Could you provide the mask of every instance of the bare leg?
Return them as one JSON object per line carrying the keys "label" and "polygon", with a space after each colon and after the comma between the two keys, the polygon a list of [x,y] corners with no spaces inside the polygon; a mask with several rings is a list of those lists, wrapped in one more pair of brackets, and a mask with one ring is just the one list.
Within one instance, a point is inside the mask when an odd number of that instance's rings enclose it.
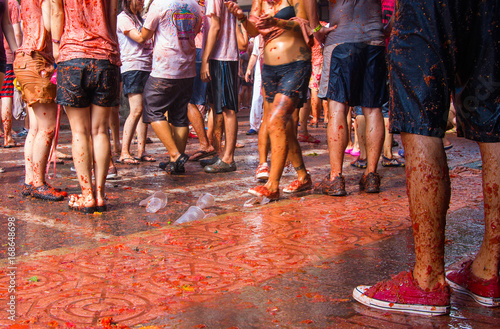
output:
{"label": "bare leg", "polygon": [[[163,120],[164,121],[157,121],[150,123],[155,133],[161,141],[166,148],[170,155],[170,162],[174,162],[180,157],[181,153],[177,146],[173,133],[172,129],[170,125],[167,121]],[[184,130],[188,130],[188,127],[184,127],[183,126]],[[186,138],[188,133],[186,133]]]}
{"label": "bare leg", "polygon": [[311,113],[313,117],[312,121],[311,119],[311,124],[316,126],[317,127],[319,121],[319,117],[318,117],[322,106],[322,102],[320,98],[318,96],[318,90],[314,89],[311,89]]}
{"label": "bare leg", "polygon": [[359,159],[367,160],[366,141],[366,127],[365,116],[363,115],[357,115],[356,118],[355,129],[358,143],[358,147],[360,152]]}
{"label": "bare leg", "polygon": [[263,120],[261,124],[261,129],[259,130],[258,139],[259,164],[263,164],[263,163],[267,162],[267,159],[270,147],[270,141],[267,126],[268,117],[269,113],[268,114],[269,103],[266,101],[264,101],[263,106]]}
{"label": "bare leg", "polygon": [[30,128],[28,134],[26,138],[24,147],[25,169],[25,184],[32,184],[34,179],[33,162],[33,150],[35,137],[38,131],[38,125],[37,120],[32,107],[28,105],[27,109],[28,109],[30,124],[29,122]]}
{"label": "bare leg", "polygon": [[32,183],[34,187],[39,187],[45,184],[45,172],[53,138],[55,133],[55,128],[57,112],[57,107],[56,103],[44,104],[37,103],[33,105],[34,114],[36,117],[37,131],[33,141],[32,156],[33,160],[32,164],[33,168],[33,178]]}
{"label": "bare leg", "polygon": [[237,137],[238,123],[235,111],[224,108],[223,111],[224,122],[225,142],[225,148],[223,156],[221,159],[224,162],[230,164],[234,161],[234,153],[236,146],[237,141]]}
{"label": "bare leg", "polygon": [[385,131],[383,117],[382,113],[380,108],[367,108],[363,107],[363,111],[366,121],[366,134],[365,132],[366,139],[367,161],[367,167],[365,171],[366,175],[371,172],[376,172],[378,163],[382,149],[384,140]]}
{"label": "bare leg", "polygon": [[327,132],[330,161],[331,168],[330,179],[332,180],[337,176],[342,173],[342,166],[344,157],[344,153],[348,142],[347,117],[347,112],[349,108],[346,104],[337,102],[332,100],[328,100],[329,110],[329,114]]}
{"label": "bare leg", "polygon": [[113,152],[116,156],[117,155],[121,153],[120,136],[120,123],[119,110],[119,106],[115,106],[117,107],[113,107],[111,112],[110,113],[110,127],[112,136],[113,144]]}
{"label": "bare leg", "polygon": [[[130,148],[132,140],[134,137],[137,126],[142,116],[143,106],[143,98],[142,94],[129,94],[128,97],[130,105],[130,112],[125,122],[123,130],[123,139],[122,148],[120,156],[120,160],[123,160],[127,158],[132,158],[132,155],[130,153]],[[145,136],[143,141],[141,142],[145,143]]]}
{"label": "bare leg", "polygon": [[145,155],[146,142],[147,136],[148,125],[143,122],[141,117],[138,122],[137,125],[136,129],[137,137],[137,158],[141,159],[140,158]]}
{"label": "bare leg", "polygon": [[[272,164],[268,181],[265,186],[269,192],[276,192],[279,188],[279,182],[284,168],[288,153],[289,143],[288,138],[294,138],[296,141],[296,136],[293,127],[291,118],[292,114],[295,109],[296,100],[282,94],[277,94],[274,99],[273,103],[268,105],[269,107],[269,113],[267,127],[271,144],[271,162]],[[287,125],[289,125],[288,132],[287,129]]]}
{"label": "bare leg", "polygon": [[188,118],[196,133],[198,137],[200,145],[200,150],[209,152],[214,150],[214,149],[209,142],[205,129],[204,120],[202,115],[200,111],[196,105],[189,103],[188,106]]}
{"label": "bare leg", "polygon": [[[92,141],[91,132],[93,128],[91,122],[91,114],[90,107],[84,108],[75,108],[66,106],[65,109],[70,123],[72,134],[72,152],[74,164],[82,191],[82,195],[83,199],[79,206],[84,207],[91,207],[96,205],[95,198],[92,189],[92,179],[91,175],[92,163]],[[109,149],[105,156],[109,157]],[[108,143],[109,146],[109,137],[107,137]],[[108,131],[106,131],[106,136],[108,136]]]}
{"label": "bare leg", "polygon": [[211,105],[212,110],[213,120],[213,138],[214,140],[212,144],[220,157],[222,157],[222,138],[223,132],[224,118],[223,114],[216,114],[214,111],[212,106]]}
{"label": "bare leg", "polygon": [[402,138],[405,150],[407,187],[415,246],[416,261],[413,275],[421,288],[433,290],[439,284],[445,284],[444,255],[444,235],[446,216],[450,199],[450,184],[447,161],[441,138],[402,133]]}
{"label": "bare leg", "polygon": [[12,137],[12,133],[13,113],[12,115],[13,107],[13,97],[3,97],[0,99],[1,107],[1,114],[4,132],[4,145],[7,145],[15,143]]}
{"label": "bare leg", "polygon": [[91,112],[91,136],[94,164],[95,186],[95,197],[97,206],[105,205],[105,188],[106,176],[107,176],[110,163],[111,153],[108,129],[109,129],[109,114],[112,108],[92,105],[90,110]]}
{"label": "bare leg", "polygon": [[385,137],[383,147],[383,154],[386,158],[391,159],[393,158],[392,151],[393,136],[394,135],[389,132],[389,120],[388,118],[384,118],[385,132]]}
{"label": "bare leg", "polygon": [[347,114],[347,118],[348,136],[348,141],[347,148],[353,149],[354,145],[351,138],[352,124],[352,113],[353,109],[354,108],[350,107]]}
{"label": "bare leg", "polygon": [[483,172],[482,170],[485,219],[485,233],[481,247],[472,265],[472,272],[478,277],[487,280],[499,275],[500,267],[500,198],[498,192],[498,188],[500,185],[500,143],[479,143],[483,164]]}
{"label": "bare leg", "polygon": [[299,111],[299,121],[300,125],[298,128],[299,134],[301,134],[307,138],[309,136],[308,127],[308,120],[311,110],[311,99],[308,99],[308,100]]}

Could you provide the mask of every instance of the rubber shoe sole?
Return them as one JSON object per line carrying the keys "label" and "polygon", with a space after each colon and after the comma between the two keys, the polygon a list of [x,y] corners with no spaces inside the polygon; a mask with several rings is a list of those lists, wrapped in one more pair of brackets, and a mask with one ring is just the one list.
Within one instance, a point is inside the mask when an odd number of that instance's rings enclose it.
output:
{"label": "rubber shoe sole", "polygon": [[366,296],[364,293],[371,287],[369,286],[357,286],[353,291],[353,298],[357,301],[366,306],[386,311],[399,312],[406,313],[423,315],[428,316],[434,316],[445,315],[450,312],[450,305],[444,306],[423,305],[415,304],[402,304],[380,300]]}
{"label": "rubber shoe sole", "polygon": [[[490,297],[484,297],[476,294],[464,287],[446,278],[447,283],[448,283],[453,290],[454,291],[463,294],[465,294],[471,297],[479,304],[486,307],[499,307],[500,305],[500,298]],[[446,275],[448,275],[455,271],[448,271],[447,270]]]}

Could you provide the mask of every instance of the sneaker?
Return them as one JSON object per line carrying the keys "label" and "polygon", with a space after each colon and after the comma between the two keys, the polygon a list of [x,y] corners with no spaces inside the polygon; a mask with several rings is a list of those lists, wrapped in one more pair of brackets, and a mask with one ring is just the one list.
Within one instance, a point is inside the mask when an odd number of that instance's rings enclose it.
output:
{"label": "sneaker", "polygon": [[299,180],[298,179],[294,181],[287,187],[283,189],[284,194],[285,193],[295,193],[308,190],[312,188],[312,181],[310,176],[309,175],[304,179],[303,183]]}
{"label": "sneaker", "polygon": [[279,190],[278,190],[274,192],[269,191],[265,186],[255,186],[257,187],[252,188],[247,191],[248,193],[258,197],[265,197],[269,199],[270,201],[274,201],[279,199]]}
{"label": "sneaker", "polygon": [[287,162],[283,170],[283,176],[294,175],[296,171],[295,170],[291,162]]}
{"label": "sneaker", "polygon": [[33,186],[32,184],[28,184],[24,183],[21,191],[21,195],[27,197],[25,196],[30,196],[33,190]]}
{"label": "sneaker", "polygon": [[383,310],[434,316],[448,314],[450,310],[450,290],[448,284],[442,285],[432,291],[423,290],[413,278],[411,271],[409,272],[402,272],[388,280],[380,282],[373,286],[359,286],[354,289],[353,296],[355,300],[367,306]]}
{"label": "sneaker", "polygon": [[259,164],[255,172],[256,178],[257,180],[261,180],[266,181],[269,179],[269,166],[267,162],[262,163],[264,164]]}
{"label": "sneaker", "polygon": [[246,135],[255,135],[259,133],[257,131],[253,129],[249,129],[246,133]]}
{"label": "sneaker", "polygon": [[367,166],[367,160],[365,159],[361,159],[359,156],[356,160],[350,163],[351,166],[361,169],[365,169]]}
{"label": "sneaker", "polygon": [[106,177],[107,180],[111,180],[119,178],[118,177],[117,168],[115,166],[108,168],[108,173]]}
{"label": "sneaker", "polygon": [[405,163],[398,160],[399,159],[394,158],[390,159],[382,155],[382,159],[381,164],[383,167],[404,167],[405,165]]}
{"label": "sneaker", "polygon": [[495,278],[488,280],[481,279],[477,277],[472,273],[471,268],[472,261],[468,261],[462,264],[462,269],[457,271],[450,271],[446,272],[446,279],[452,290],[462,294],[466,294],[473,298],[476,302],[485,307],[496,307],[500,306],[500,277],[498,276]]}
{"label": "sneaker", "polygon": [[20,131],[16,133],[16,137],[26,137],[29,132],[29,130],[23,127]]}
{"label": "sneaker", "polygon": [[333,179],[335,180],[330,180],[330,173],[323,180],[323,181],[318,184],[314,185],[314,192],[316,193],[325,194],[331,196],[344,196],[347,194],[345,188],[345,180],[341,173]]}
{"label": "sneaker", "polygon": [[367,193],[379,193],[380,191],[380,187],[381,181],[379,173],[371,172],[367,175],[363,174],[363,175],[359,183],[360,189],[361,191],[365,191]]}

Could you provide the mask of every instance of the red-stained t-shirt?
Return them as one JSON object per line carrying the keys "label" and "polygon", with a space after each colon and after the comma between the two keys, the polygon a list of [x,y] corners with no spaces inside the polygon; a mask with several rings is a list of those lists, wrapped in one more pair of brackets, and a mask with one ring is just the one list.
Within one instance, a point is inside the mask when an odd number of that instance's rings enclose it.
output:
{"label": "red-stained t-shirt", "polygon": [[[12,25],[20,23],[21,19],[20,14],[20,7],[19,3],[15,0],[8,0],[9,12],[10,17]],[[7,64],[12,64],[14,60],[14,55],[11,50],[4,36],[4,46],[6,54],[6,60]]]}
{"label": "red-stained t-shirt", "polygon": [[118,41],[116,31],[111,29],[108,18],[109,6],[109,0],[63,0],[64,8],[64,31],[61,37],[58,62],[61,62],[79,58],[102,59],[106,59],[115,65],[121,65],[120,58]]}
{"label": "red-stained t-shirt", "polygon": [[21,53],[30,54],[34,51],[38,52],[50,62],[55,62],[52,53],[52,49],[51,38],[44,25],[41,7],[42,0],[21,0],[21,19],[23,22],[23,40],[22,44],[18,49],[16,53]]}

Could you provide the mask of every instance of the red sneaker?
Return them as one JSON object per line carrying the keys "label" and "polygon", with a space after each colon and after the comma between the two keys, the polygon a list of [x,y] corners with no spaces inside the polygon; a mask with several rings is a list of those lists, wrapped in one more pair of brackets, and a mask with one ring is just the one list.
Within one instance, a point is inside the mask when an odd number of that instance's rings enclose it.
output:
{"label": "red sneaker", "polygon": [[448,314],[450,310],[450,290],[447,284],[440,286],[432,291],[426,291],[419,287],[417,282],[414,280],[411,272],[402,272],[388,280],[380,282],[373,286],[359,286],[354,289],[353,296],[357,301],[367,306],[388,311],[392,311],[418,314],[434,316]]}
{"label": "red sneaker", "polygon": [[249,189],[248,192],[249,193],[255,196],[260,197],[266,197],[271,201],[278,200],[279,198],[279,190],[278,190],[274,192],[269,191],[265,186],[256,186],[256,187]]}
{"label": "red sneaker", "polygon": [[499,275],[495,278],[488,280],[481,279],[477,277],[472,273],[471,268],[472,261],[467,261],[462,264],[462,269],[455,271],[448,271],[446,274],[446,279],[453,291],[469,295],[478,303],[486,307],[496,307],[500,306],[500,280]]}
{"label": "red sneaker", "polygon": [[308,175],[304,180],[303,182],[299,181],[298,179],[294,181],[287,187],[283,189],[284,194],[285,193],[295,193],[308,190],[312,188],[312,181],[310,176]]}
{"label": "red sneaker", "polygon": [[267,181],[269,178],[269,166],[266,161],[262,164],[259,164],[255,172],[256,176],[256,179],[259,180]]}

